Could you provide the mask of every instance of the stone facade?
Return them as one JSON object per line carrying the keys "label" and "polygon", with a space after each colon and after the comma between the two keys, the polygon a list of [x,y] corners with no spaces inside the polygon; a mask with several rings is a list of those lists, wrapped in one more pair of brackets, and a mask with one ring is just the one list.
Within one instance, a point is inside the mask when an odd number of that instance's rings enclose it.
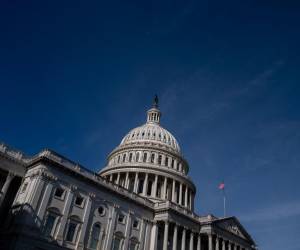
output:
{"label": "stone facade", "polygon": [[98,173],[93,172],[50,150],[44,150],[35,156],[28,157],[4,144],[0,144],[0,223],[0,249],[74,249],[153,250],[157,249],[170,250],[245,250],[256,249],[254,241],[235,217],[218,218],[212,215],[201,216],[194,213],[194,200],[196,188],[188,175],[189,167],[174,136],[160,125],[161,114],[156,101],[152,108],[147,112],[147,123],[132,130],[125,136],[118,147],[108,156],[107,165]]}

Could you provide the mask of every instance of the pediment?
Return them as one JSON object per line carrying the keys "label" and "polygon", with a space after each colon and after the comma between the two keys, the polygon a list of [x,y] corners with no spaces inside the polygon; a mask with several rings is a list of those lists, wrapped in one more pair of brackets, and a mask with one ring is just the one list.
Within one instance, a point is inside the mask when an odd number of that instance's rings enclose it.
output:
{"label": "pediment", "polygon": [[248,240],[252,241],[252,240],[249,235],[241,225],[236,218],[232,217],[233,218],[226,218],[219,221],[218,221],[217,225],[221,228],[233,234],[246,240]]}

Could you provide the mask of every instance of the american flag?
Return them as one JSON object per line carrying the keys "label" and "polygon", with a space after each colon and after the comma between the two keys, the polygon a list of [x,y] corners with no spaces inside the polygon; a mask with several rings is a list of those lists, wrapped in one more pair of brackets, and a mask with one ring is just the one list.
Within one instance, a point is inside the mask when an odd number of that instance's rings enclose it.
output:
{"label": "american flag", "polygon": [[223,182],[222,181],[219,185],[219,189],[222,190],[226,189],[225,188],[225,183]]}

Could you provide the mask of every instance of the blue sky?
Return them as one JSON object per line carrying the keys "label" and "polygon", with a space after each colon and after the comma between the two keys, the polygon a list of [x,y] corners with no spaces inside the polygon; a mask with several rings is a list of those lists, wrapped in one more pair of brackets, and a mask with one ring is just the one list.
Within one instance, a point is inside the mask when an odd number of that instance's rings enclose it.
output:
{"label": "blue sky", "polygon": [[218,216],[222,216],[222,197],[217,187],[221,180],[225,179],[229,215],[236,215],[263,250],[273,249],[300,250],[300,199],[299,195],[300,157],[300,75],[299,71],[300,61],[300,5],[299,1],[134,1],[10,1],[2,0],[0,6],[0,93],[1,101],[0,140],[33,155],[44,148],[50,148],[94,170],[102,169],[107,155],[130,129],[144,123],[154,94],[159,94],[163,125],[175,135],[190,166],[190,173],[197,187],[196,211],[202,214],[212,213]]}

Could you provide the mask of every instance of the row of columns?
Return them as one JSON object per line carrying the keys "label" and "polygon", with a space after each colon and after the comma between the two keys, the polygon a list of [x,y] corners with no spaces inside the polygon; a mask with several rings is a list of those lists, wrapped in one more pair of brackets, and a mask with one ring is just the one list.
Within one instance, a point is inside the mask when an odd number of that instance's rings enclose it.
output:
{"label": "row of columns", "polygon": [[[186,241],[188,240],[187,235],[188,229],[184,227],[183,227],[181,235],[181,245],[179,245],[178,238],[179,224],[178,226],[175,222],[174,226],[173,233],[172,237],[170,237],[172,240],[172,250],[178,250],[179,247],[182,250],[194,250],[194,242],[194,238],[196,238],[196,248],[195,250],[201,250],[201,238],[200,234],[192,231],[190,231],[189,238],[189,242]],[[169,237],[169,228],[170,223],[166,220],[164,223],[164,231],[163,246],[163,250],[167,250],[171,248],[168,247]],[[187,248],[185,247],[188,246]]]}
{"label": "row of columns", "polygon": [[[244,247],[235,242],[229,240],[221,237],[217,235],[208,234],[208,249],[211,250],[250,250],[250,248]],[[221,240],[221,244],[220,242]]]}
{"label": "row of columns", "polygon": [[[171,201],[187,208],[193,210],[194,202],[193,204],[194,196],[193,191],[186,185],[173,179],[163,176],[146,173],[141,173],[135,172],[133,177],[129,172],[123,173],[119,173],[106,176],[110,181],[127,189],[133,192],[143,194],[141,195],[150,197],[154,198],[158,198]],[[152,186],[148,189],[150,184]],[[150,191],[150,193],[147,192]]]}
{"label": "row of columns", "polygon": [[[168,249],[176,250],[180,249],[181,250],[199,250],[203,249],[214,250],[250,250],[251,248],[246,247],[232,241],[223,238],[217,235],[210,234],[202,234],[195,232],[191,231],[184,227],[182,227],[181,234],[181,242],[178,242],[179,230],[180,226],[174,223],[173,228],[173,234],[174,235],[169,235],[170,226],[170,222],[164,221],[164,229],[163,236],[164,234],[162,245],[162,250],[170,250]],[[155,228],[156,234],[157,235],[153,235],[152,241],[154,242],[157,241],[157,236],[158,230]],[[172,249],[168,246],[172,239]],[[152,226],[157,227],[157,223]],[[157,248],[157,244],[153,244],[156,248]],[[187,236],[189,232],[189,238]],[[151,247],[150,250],[154,250]],[[170,236],[170,240],[169,237]]]}

